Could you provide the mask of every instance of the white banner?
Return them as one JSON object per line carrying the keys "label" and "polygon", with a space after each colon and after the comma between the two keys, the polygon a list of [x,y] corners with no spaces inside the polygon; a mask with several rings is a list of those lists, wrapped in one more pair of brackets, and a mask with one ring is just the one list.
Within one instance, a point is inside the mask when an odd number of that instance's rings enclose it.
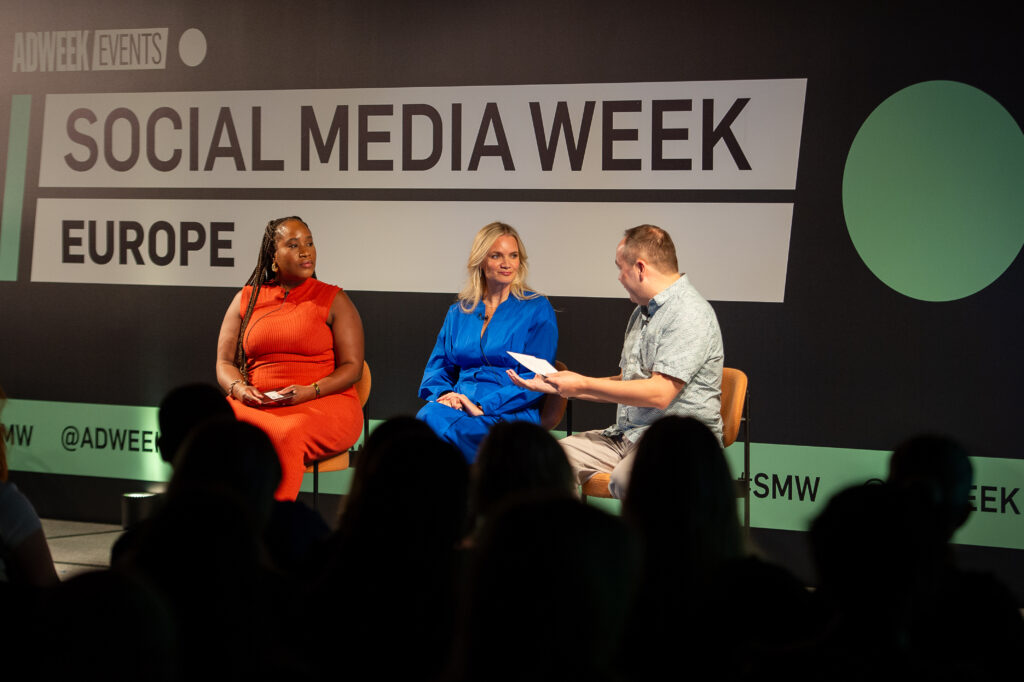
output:
{"label": "white banner", "polygon": [[612,298],[624,297],[613,262],[615,249],[625,229],[646,222],[668,229],[676,245],[680,265],[705,297],[713,300],[783,302],[793,205],[780,203],[761,204],[415,201],[254,201],[114,199],[41,199],[37,202],[32,281],[159,285],[240,287],[253,269],[263,229],[270,218],[298,214],[311,226],[318,249],[318,277],[356,291],[455,292],[461,287],[471,240],[480,227],[497,219],[511,224],[520,231],[528,251],[531,286],[548,295]]}
{"label": "white banner", "polygon": [[806,79],[637,83],[155,93],[51,94],[46,97],[40,179],[41,187],[394,188],[649,189],[795,189]]}

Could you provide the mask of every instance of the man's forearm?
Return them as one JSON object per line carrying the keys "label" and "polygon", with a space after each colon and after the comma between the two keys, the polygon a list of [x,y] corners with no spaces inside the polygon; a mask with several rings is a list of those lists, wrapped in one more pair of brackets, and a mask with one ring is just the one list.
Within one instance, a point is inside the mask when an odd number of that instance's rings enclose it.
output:
{"label": "man's forearm", "polygon": [[656,374],[649,378],[624,381],[617,377],[606,378],[584,377],[578,390],[573,392],[572,397],[599,402],[619,403],[633,406],[665,409],[682,388],[683,382],[661,374]]}

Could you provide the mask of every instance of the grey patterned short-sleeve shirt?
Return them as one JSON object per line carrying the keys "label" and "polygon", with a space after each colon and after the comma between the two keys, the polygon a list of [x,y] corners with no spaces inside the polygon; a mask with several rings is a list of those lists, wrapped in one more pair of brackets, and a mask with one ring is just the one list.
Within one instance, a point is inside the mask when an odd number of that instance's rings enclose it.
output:
{"label": "grey patterned short-sleeve shirt", "polygon": [[685,386],[665,410],[618,404],[616,424],[603,432],[609,436],[621,435],[633,442],[637,442],[648,426],[666,415],[691,416],[705,423],[721,441],[722,425],[720,414],[721,381],[724,358],[723,344],[717,318],[711,305],[695,290],[684,273],[678,280],[655,296],[647,306],[638,306],[631,316],[627,327],[620,363],[622,380],[645,379],[658,372],[684,382]]}

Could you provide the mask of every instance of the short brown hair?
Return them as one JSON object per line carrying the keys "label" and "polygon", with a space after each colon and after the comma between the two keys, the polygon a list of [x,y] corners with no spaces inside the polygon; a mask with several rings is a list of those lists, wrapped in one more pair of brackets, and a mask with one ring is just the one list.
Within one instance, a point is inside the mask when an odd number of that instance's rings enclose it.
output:
{"label": "short brown hair", "polygon": [[625,230],[625,239],[623,247],[623,255],[631,265],[641,257],[661,272],[667,274],[678,273],[679,269],[674,244],[669,234],[661,228],[650,224],[645,224]]}

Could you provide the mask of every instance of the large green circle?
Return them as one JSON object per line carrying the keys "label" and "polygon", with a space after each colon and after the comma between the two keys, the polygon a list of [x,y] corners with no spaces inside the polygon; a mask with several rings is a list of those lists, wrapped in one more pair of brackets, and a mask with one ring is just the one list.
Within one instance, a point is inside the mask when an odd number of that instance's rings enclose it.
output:
{"label": "large green circle", "polygon": [[886,99],[863,123],[851,147],[843,177],[843,207],[848,231],[861,258],[876,276],[893,289],[917,300],[948,301],[970,296],[989,285],[1010,266],[1024,243],[1024,135],[1015,120],[996,100],[976,88],[954,81],[929,81],[909,86]]}

